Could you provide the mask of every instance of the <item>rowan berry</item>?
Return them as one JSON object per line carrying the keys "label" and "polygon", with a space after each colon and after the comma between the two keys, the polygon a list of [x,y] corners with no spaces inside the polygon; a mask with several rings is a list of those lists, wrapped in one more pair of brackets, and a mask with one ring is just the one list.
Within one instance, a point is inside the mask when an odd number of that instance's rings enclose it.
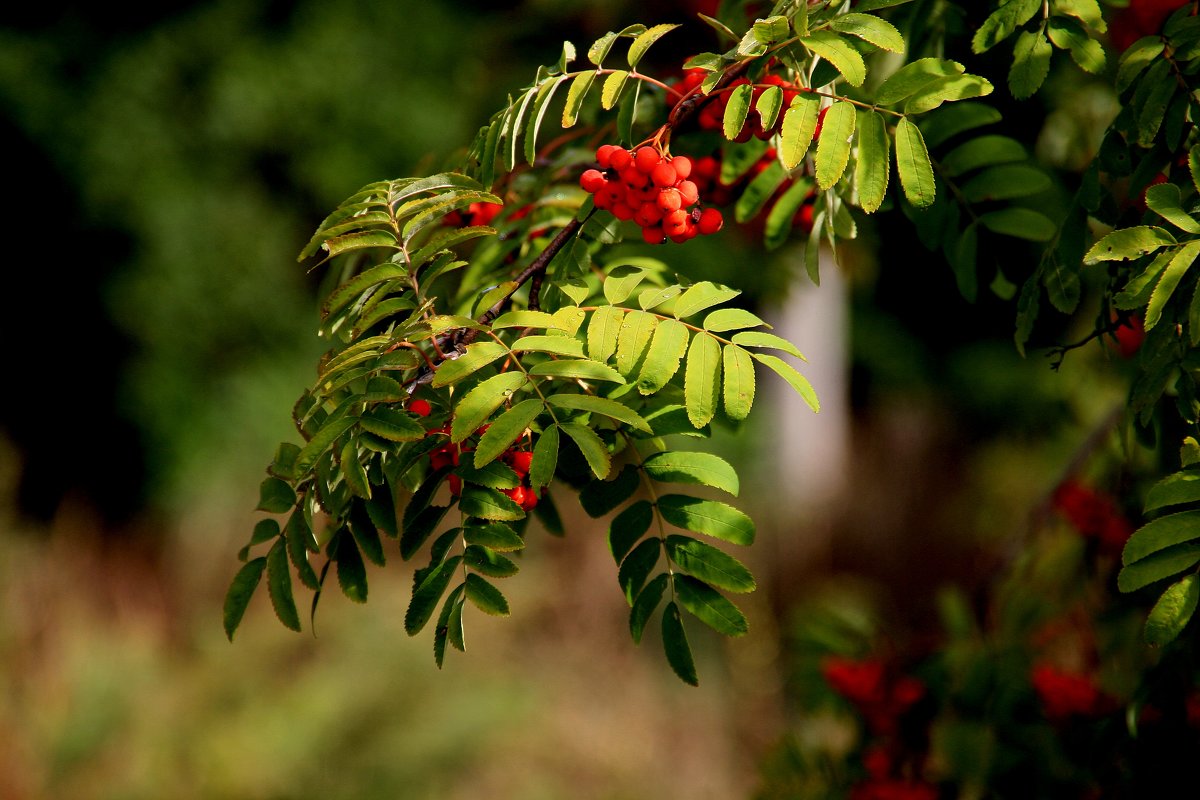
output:
{"label": "rowan berry", "polygon": [[618,145],[604,144],[599,147],[596,152],[596,160],[600,167],[606,169],[611,166],[611,159],[614,153],[621,149]]}
{"label": "rowan berry", "polygon": [[636,152],[634,158],[634,162],[637,169],[646,175],[650,174],[661,161],[663,156],[651,146],[642,146]]}
{"label": "rowan berry", "polygon": [[607,181],[602,172],[596,169],[589,169],[584,172],[580,179],[580,184],[583,189],[589,193],[594,194],[606,185]]}
{"label": "rowan berry", "polygon": [[421,417],[428,417],[430,414],[432,409],[430,404],[426,400],[420,399],[414,399],[409,403],[408,408],[409,411]]}
{"label": "rowan berry", "polygon": [[700,234],[709,235],[716,233],[723,227],[723,217],[721,213],[718,209],[709,207],[703,210],[697,223],[697,227]]}
{"label": "rowan berry", "polygon": [[523,477],[527,475],[530,471],[533,459],[533,452],[523,451],[518,451],[510,453],[508,463],[517,474]]}
{"label": "rowan berry", "polygon": [[670,163],[659,163],[653,169],[650,176],[653,184],[661,188],[672,187],[679,179],[676,170]]}
{"label": "rowan berry", "polygon": [[610,166],[619,171],[629,166],[632,162],[632,155],[626,150],[619,148],[612,152],[610,158]]}

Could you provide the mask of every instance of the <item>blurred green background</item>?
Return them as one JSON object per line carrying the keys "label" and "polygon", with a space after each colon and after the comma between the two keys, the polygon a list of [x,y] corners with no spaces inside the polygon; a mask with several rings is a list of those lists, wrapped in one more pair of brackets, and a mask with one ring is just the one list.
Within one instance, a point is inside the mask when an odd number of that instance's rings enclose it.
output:
{"label": "blurred green background", "polygon": [[[511,586],[512,620],[470,619],[470,649],[436,671],[427,637],[406,638],[402,624],[411,568],[398,562],[372,575],[372,602],[359,608],[331,595],[321,607],[317,637],[287,633],[257,597],[233,646],[221,635],[220,603],[253,520],[258,480],[278,441],[292,435],[288,415],[322,348],[315,336],[317,275],[303,275],[293,256],[328,209],[366,182],[434,169],[570,38],[581,44],[633,22],[681,21],[705,3],[528,1],[523,3],[220,0],[155,7],[131,24],[104,6],[72,4],[7,11],[0,28],[0,139],[8,159],[8,310],[0,321],[9,350],[0,421],[0,798],[739,797],[753,792],[763,751],[791,725],[784,659],[791,609],[835,574],[854,573],[878,584],[898,618],[921,620],[944,579],[982,587],[1023,512],[1043,499],[1084,426],[1116,401],[1118,389],[1082,373],[1066,381],[1012,351],[1010,307],[992,297],[965,308],[946,270],[915,306],[873,248],[880,236],[912,236],[883,227],[850,255],[845,282],[810,303],[851,309],[852,329],[823,348],[834,368],[821,392],[847,462],[829,468],[849,476],[856,502],[846,503],[842,482],[807,506],[780,508],[779,496],[804,496],[796,475],[782,472],[774,427],[804,412],[779,392],[761,423],[717,443],[753,480],[740,505],[762,522],[761,543],[748,558],[764,587],[745,603],[754,633],[729,645],[699,634],[702,688],[679,685],[651,643],[633,647],[600,524],[572,515],[566,540],[539,540]],[[732,233],[707,268],[734,283],[763,257]],[[764,308],[782,314],[781,282],[752,279]],[[665,64],[687,54],[664,47]],[[778,273],[796,268],[785,250]]]}

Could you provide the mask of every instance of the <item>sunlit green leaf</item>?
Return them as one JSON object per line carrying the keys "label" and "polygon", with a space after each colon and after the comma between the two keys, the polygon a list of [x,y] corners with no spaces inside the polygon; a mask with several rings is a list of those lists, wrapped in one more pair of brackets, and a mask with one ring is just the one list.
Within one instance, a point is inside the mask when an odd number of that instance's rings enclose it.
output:
{"label": "sunlit green leaf", "polygon": [[549,396],[547,402],[551,407],[556,408],[585,411],[602,415],[629,425],[634,428],[648,433],[652,432],[648,423],[636,411],[621,403],[607,398],[590,395],[578,394],[557,393]]}
{"label": "sunlit green leaf", "polygon": [[708,336],[696,335],[688,350],[685,371],[685,400],[688,416],[694,427],[699,428],[709,423],[715,415],[721,386],[722,365],[721,358],[721,346],[716,340]]}
{"label": "sunlit green leaf", "polygon": [[508,354],[509,350],[497,342],[488,341],[470,344],[462,354],[452,360],[448,360],[439,365],[434,375],[432,386],[439,387],[449,385],[471,374],[490,363]]}
{"label": "sunlit green leaf", "polygon": [[1159,279],[1151,296],[1146,312],[1144,324],[1147,331],[1153,328],[1161,318],[1164,309],[1177,287],[1200,254],[1200,240],[1191,240],[1180,247]]}
{"label": "sunlit green leaf", "polygon": [[915,207],[922,208],[932,205],[936,195],[936,189],[931,162],[920,131],[908,118],[902,118],[897,125],[895,142],[897,171],[906,197]]}
{"label": "sunlit green leaf", "polygon": [[900,32],[894,25],[879,17],[867,14],[851,12],[834,17],[830,22],[830,28],[835,31],[856,36],[882,49],[896,53],[903,53],[905,49],[905,42]]}
{"label": "sunlit green leaf", "polygon": [[1087,253],[1084,258],[1084,264],[1094,264],[1103,261],[1135,259],[1155,251],[1162,247],[1176,244],[1175,238],[1163,228],[1151,226],[1136,226],[1134,227],[1115,230],[1100,239]]}
{"label": "sunlit green leaf", "polygon": [[483,381],[470,391],[460,400],[455,408],[451,429],[451,441],[456,443],[461,442],[476,432],[498,407],[510,399],[527,381],[526,375],[518,370],[498,374]]}
{"label": "sunlit green leaf", "polygon": [[496,418],[489,426],[487,431],[480,437],[473,459],[476,468],[481,468],[505,452],[513,442],[517,440],[543,411],[543,401],[538,398],[531,398],[518,403]]}
{"label": "sunlit green leaf", "polygon": [[820,96],[802,93],[793,100],[784,114],[784,120],[781,132],[781,155],[784,166],[790,170],[795,169],[804,158],[811,144],[816,127],[820,108]]}
{"label": "sunlit green leaf", "polygon": [[734,604],[706,583],[689,575],[676,575],[674,579],[677,602],[691,614],[722,635],[733,637],[744,635],[749,629],[747,619]]}
{"label": "sunlit green leaf", "polygon": [[656,505],[664,520],[670,524],[683,529],[742,545],[752,544],[755,537],[755,527],[753,521],[741,511],[719,501],[703,500],[683,495],[672,494],[659,497]]}
{"label": "sunlit green leaf", "polygon": [[559,427],[563,433],[567,434],[576,444],[596,477],[602,479],[606,478],[611,468],[611,456],[607,446],[593,430],[586,426],[574,423],[563,423]]}
{"label": "sunlit green leaf", "polygon": [[733,421],[744,420],[749,414],[755,397],[755,373],[750,353],[735,345],[726,345],[723,349],[723,403],[726,416]]}
{"label": "sunlit green leaf", "polygon": [[659,482],[684,483],[711,486],[736,496],[739,491],[739,483],[737,473],[730,464],[720,457],[710,453],[685,451],[665,451],[651,456],[643,462],[643,468],[650,477]]}
{"label": "sunlit green leaf", "polygon": [[682,358],[687,349],[690,333],[688,328],[680,322],[668,319],[660,321],[655,330],[648,349],[642,362],[642,368],[637,379],[638,391],[644,395],[653,394],[667,385],[678,370]]}
{"label": "sunlit green leaf", "polygon": [[809,36],[800,38],[800,43],[813,52],[831,63],[851,86],[862,87],[866,77],[866,66],[859,52],[839,35],[830,31],[819,30],[810,32]]}
{"label": "sunlit green leaf", "polygon": [[1178,637],[1192,617],[1200,600],[1200,577],[1193,572],[1171,586],[1163,593],[1151,611],[1145,624],[1144,637],[1147,644],[1156,647],[1164,646]]}
{"label": "sunlit green leaf", "polygon": [[1051,44],[1042,30],[1022,32],[1018,38],[1014,50],[1014,58],[1008,74],[1008,85],[1013,96],[1018,99],[1027,99],[1037,92],[1048,76],[1052,50]]}
{"label": "sunlit green leaf", "polygon": [[819,403],[816,394],[808,380],[789,364],[778,357],[766,354],[753,353],[751,357],[767,366],[779,375],[784,378],[809,406],[815,412],[819,412]]}
{"label": "sunlit green leaf", "polygon": [[756,587],[756,583],[750,571],[737,559],[706,543],[690,537],[678,535],[671,535],[666,538],[665,543],[668,556],[686,572],[707,583],[724,590],[739,593],[752,592]]}

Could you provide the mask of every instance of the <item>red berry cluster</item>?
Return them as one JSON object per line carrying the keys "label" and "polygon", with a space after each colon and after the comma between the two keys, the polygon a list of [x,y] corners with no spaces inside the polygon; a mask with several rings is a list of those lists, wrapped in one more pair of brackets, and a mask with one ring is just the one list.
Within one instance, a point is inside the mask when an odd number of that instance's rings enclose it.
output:
{"label": "red berry cluster", "polygon": [[827,683],[836,691],[856,706],[867,722],[872,732],[879,735],[888,735],[896,731],[900,717],[916,704],[925,695],[925,685],[918,679],[903,675],[889,675],[889,671],[884,663],[876,659],[866,659],[859,661],[838,657],[830,657],[822,663],[822,673]]}
{"label": "red berry cluster", "polygon": [[1030,678],[1033,688],[1039,699],[1044,714],[1049,721],[1057,723],[1065,722],[1073,716],[1088,717],[1103,716],[1113,709],[1114,701],[1099,688],[1091,676],[1062,670],[1050,664],[1040,663],[1032,669]]}
{"label": "red berry cluster", "polygon": [[[728,205],[741,193],[740,188],[766,169],[777,156],[777,150],[772,147],[766,149],[758,161],[753,164],[743,177],[731,184],[723,183],[720,178],[722,163],[716,156],[705,156],[696,160],[692,172],[692,178],[701,193],[715,205]],[[807,234],[812,228],[814,212],[813,206],[814,193],[809,196],[796,212],[792,224]],[[773,199],[764,204],[760,217],[764,219],[774,202],[791,187],[793,180],[788,178],[782,182],[773,195]]]}
{"label": "red berry cluster", "polygon": [[1133,530],[1132,526],[1116,505],[1112,498],[1086,486],[1073,479],[1068,479],[1057,488],[1053,497],[1054,508],[1084,537],[1097,539],[1103,551],[1115,554],[1120,553]]}
{"label": "red berry cluster", "polygon": [[445,215],[443,219],[443,224],[451,227],[488,225],[504,208],[503,204],[484,202],[474,202],[469,205],[465,211],[453,211]]}
{"label": "red berry cluster", "polygon": [[[521,485],[502,492],[528,512],[538,504],[538,495],[536,489],[530,485],[528,477],[532,462],[532,453],[511,447],[501,456],[501,460],[516,472],[521,481]],[[460,445],[449,441],[450,427],[448,424],[431,430],[430,434],[447,436],[447,442],[430,452],[430,465],[433,472],[459,465],[462,455],[473,452],[474,448],[464,444]],[[447,479],[453,496],[461,496],[462,486],[461,478],[455,474],[450,474]],[[410,411],[418,403],[425,402],[417,400],[410,404]],[[488,425],[478,429],[480,434],[486,432]]]}
{"label": "red berry cluster", "polygon": [[[767,74],[754,84],[750,110],[742,128],[733,141],[745,142],[754,136],[765,141],[781,131],[783,112],[804,89],[775,74]],[[697,116],[697,124],[703,130],[720,130],[723,126],[723,119],[729,100],[731,90],[742,85],[751,85],[751,80],[739,77],[723,89],[701,108]],[[783,92],[781,111],[769,129],[764,127],[756,106],[761,95],[769,86],[778,86]],[[695,92],[709,73],[701,69],[685,70],[683,78],[673,86],[681,95],[669,95],[668,102],[673,108],[685,95]]]}
{"label": "red berry cluster", "polygon": [[632,220],[642,227],[644,240],[651,244],[662,244],[668,239],[677,243],[683,243],[699,234],[708,235],[718,232],[724,223],[721,212],[713,207],[702,209],[698,206],[700,194],[697,184],[692,180],[693,161],[685,156],[670,157],[649,145],[630,151],[615,145],[605,144],[596,149],[596,159],[599,169],[588,169],[581,175],[580,184],[583,189],[593,195],[596,207],[607,210],[622,221]]}

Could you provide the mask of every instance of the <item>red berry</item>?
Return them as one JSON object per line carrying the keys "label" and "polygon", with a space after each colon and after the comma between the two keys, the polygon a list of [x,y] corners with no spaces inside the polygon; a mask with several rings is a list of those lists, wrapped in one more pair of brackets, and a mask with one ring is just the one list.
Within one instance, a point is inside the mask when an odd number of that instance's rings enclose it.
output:
{"label": "red berry", "polygon": [[693,164],[690,158],[683,156],[676,156],[670,160],[670,166],[674,168],[678,180],[682,180],[686,179],[690,176],[693,169]]}
{"label": "red berry", "polygon": [[525,497],[527,490],[523,485],[504,491],[505,496],[506,495],[516,503],[523,506],[525,502]]}
{"label": "red berry", "polygon": [[531,488],[526,488],[525,495],[523,500],[521,503],[522,509],[527,512],[531,511],[538,503],[538,494]]}
{"label": "red berry", "polygon": [[582,175],[580,179],[580,184],[583,189],[589,193],[593,194],[606,185],[607,181],[602,172],[596,169],[588,169]]}
{"label": "red berry", "polygon": [[428,417],[432,410],[430,405],[426,400],[420,399],[415,399],[410,402],[408,408],[410,412],[422,417]]}
{"label": "red berry", "polygon": [[662,227],[657,226],[648,226],[643,228],[642,235],[644,240],[647,244],[658,245],[666,242]]}
{"label": "red berry", "polygon": [[813,140],[818,140],[821,133],[824,119],[828,110],[828,106],[819,112],[817,123],[813,135]]}
{"label": "red berry", "polygon": [[610,155],[610,166],[619,171],[629,166],[632,162],[632,155],[626,150],[618,148]]}
{"label": "red berry", "polygon": [[653,203],[643,203],[638,209],[634,217],[635,222],[643,228],[656,225],[661,221],[663,214],[663,210]]}
{"label": "red berry", "polygon": [[677,182],[678,178],[675,168],[671,164],[665,163],[659,163],[653,169],[651,173],[651,179],[655,185],[663,188],[672,186]]}
{"label": "red berry", "polygon": [[681,195],[678,189],[673,188],[669,188],[661,191],[656,199],[657,206],[665,212],[669,212],[677,210],[683,205]]}
{"label": "red berry", "polygon": [[694,182],[685,180],[680,182],[677,187],[682,201],[682,207],[686,208],[691,206],[698,202],[699,196],[698,188]]}
{"label": "red berry", "polygon": [[457,496],[461,495],[462,485],[461,478],[457,475],[451,474],[448,479],[449,484],[452,495]]}
{"label": "red berry", "polygon": [[627,221],[633,219],[635,210],[624,202],[618,202],[611,207],[610,212],[618,219],[622,221]]}
{"label": "red berry", "polygon": [[723,227],[723,217],[720,211],[715,208],[705,208],[701,213],[697,226],[700,234],[709,235],[716,233]]}
{"label": "red berry", "polygon": [[636,152],[634,158],[634,162],[637,169],[646,175],[650,174],[662,159],[660,154],[651,146],[642,146]]}
{"label": "red berry", "polygon": [[509,464],[516,473],[523,477],[529,474],[531,468],[533,457],[532,452],[524,451],[518,451],[511,454],[509,458]]}
{"label": "red berry", "polygon": [[629,187],[634,188],[642,188],[648,185],[650,181],[649,177],[647,173],[640,171],[635,165],[631,164],[619,170],[621,181]]}
{"label": "red berry", "polygon": [[604,144],[599,147],[596,152],[596,160],[600,167],[605,169],[611,166],[611,159],[614,153],[621,149],[618,145]]}

